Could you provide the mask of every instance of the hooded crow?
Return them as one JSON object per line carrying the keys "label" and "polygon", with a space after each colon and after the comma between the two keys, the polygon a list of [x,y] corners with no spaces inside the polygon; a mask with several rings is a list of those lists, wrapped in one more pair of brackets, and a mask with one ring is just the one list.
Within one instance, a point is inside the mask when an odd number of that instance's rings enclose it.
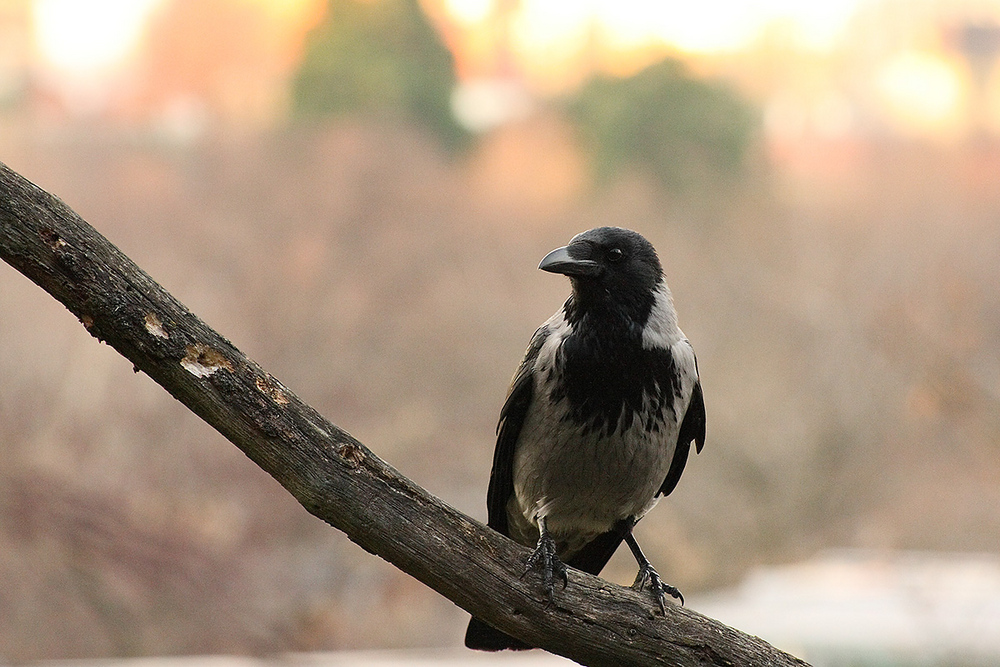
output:
{"label": "hooded crow", "polygon": [[[666,594],[683,601],[678,589],[663,582],[634,539],[632,528],[659,500],[673,491],[684,469],[692,442],[700,453],[705,439],[705,409],[694,350],[678,327],[675,309],[654,247],[637,232],[615,227],[601,227],[584,232],[542,258],[539,269],[569,276],[573,291],[560,310],[534,333],[502,407],[487,500],[489,527],[526,546],[535,546],[524,571],[539,570],[545,592],[552,602],[557,579],[567,585],[567,565],[597,576],[624,540],[640,566],[632,588],[649,588],[662,612]],[[525,649],[531,647],[473,618],[465,636],[466,647],[481,650]]]}

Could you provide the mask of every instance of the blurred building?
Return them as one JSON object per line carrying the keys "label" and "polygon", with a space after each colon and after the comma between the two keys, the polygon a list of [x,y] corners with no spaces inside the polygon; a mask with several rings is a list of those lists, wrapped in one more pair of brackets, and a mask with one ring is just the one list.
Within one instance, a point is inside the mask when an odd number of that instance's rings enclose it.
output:
{"label": "blurred building", "polygon": [[904,552],[831,551],[807,562],[757,569],[738,588],[689,601],[691,608],[766,640],[821,667],[929,665],[1000,665],[1000,557],[994,554],[959,554]]}
{"label": "blurred building", "polygon": [[142,75],[135,83],[129,114],[142,118],[152,118],[171,129],[183,133],[196,130],[199,123],[217,119],[231,125],[260,128],[280,123],[287,117],[289,84],[301,57],[306,34],[322,16],[325,4],[320,0],[300,0],[277,2],[262,0],[166,0],[151,17],[139,60]]}

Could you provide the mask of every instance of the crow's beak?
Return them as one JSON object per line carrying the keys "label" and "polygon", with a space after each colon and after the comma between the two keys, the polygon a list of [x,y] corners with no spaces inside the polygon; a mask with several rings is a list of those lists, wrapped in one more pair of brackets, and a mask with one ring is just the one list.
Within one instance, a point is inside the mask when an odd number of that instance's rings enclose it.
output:
{"label": "crow's beak", "polygon": [[592,260],[573,258],[569,253],[569,245],[554,250],[547,254],[541,261],[538,268],[545,271],[569,276],[588,277],[595,277],[601,273],[602,268],[598,262]]}

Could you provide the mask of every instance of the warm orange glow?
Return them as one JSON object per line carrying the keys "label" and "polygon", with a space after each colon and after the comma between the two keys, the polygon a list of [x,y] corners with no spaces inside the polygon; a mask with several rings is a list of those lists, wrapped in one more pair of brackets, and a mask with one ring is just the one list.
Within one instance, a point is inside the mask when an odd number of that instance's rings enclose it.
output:
{"label": "warm orange glow", "polygon": [[322,16],[326,3],[321,0],[199,0],[195,2],[166,2],[149,27],[142,67],[144,75],[140,81],[141,108],[157,110],[169,125],[177,125],[179,135],[191,134],[205,116],[217,116],[249,126],[265,126],[286,114],[288,83],[303,52],[306,34]]}

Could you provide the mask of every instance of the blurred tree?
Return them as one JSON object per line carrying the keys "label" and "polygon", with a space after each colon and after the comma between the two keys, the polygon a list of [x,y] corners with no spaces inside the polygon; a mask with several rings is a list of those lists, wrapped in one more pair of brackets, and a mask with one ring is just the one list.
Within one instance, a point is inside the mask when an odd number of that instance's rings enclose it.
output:
{"label": "blurred tree", "polygon": [[416,122],[429,130],[449,149],[456,149],[466,141],[467,135],[451,114],[450,99],[455,80],[452,56],[428,21],[416,0],[329,0],[326,18],[309,36],[304,60],[294,80],[293,109],[297,117],[316,117],[332,115],[363,114],[402,118]]}
{"label": "blurred tree", "polygon": [[757,115],[752,106],[727,87],[692,77],[680,61],[669,59],[650,66],[629,78],[595,77],[568,101],[568,110],[591,154],[598,182],[606,182],[623,167],[636,167],[652,174],[663,186],[675,191],[693,189],[720,176],[738,175],[743,170],[744,158],[757,125]]}

